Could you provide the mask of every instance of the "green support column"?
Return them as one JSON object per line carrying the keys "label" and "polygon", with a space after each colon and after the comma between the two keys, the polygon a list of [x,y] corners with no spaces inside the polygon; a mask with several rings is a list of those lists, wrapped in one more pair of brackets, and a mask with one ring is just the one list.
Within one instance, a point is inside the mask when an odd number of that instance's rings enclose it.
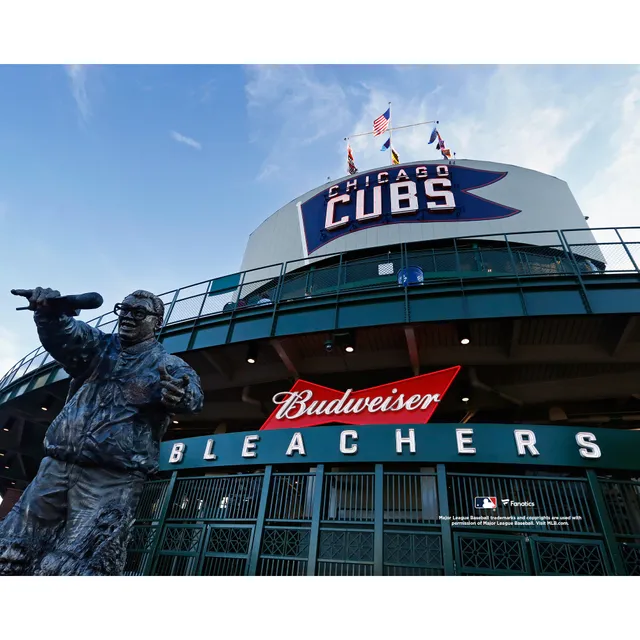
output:
{"label": "green support column", "polygon": [[596,508],[596,512],[604,537],[604,541],[613,564],[614,574],[622,576],[628,575],[626,569],[624,562],[621,557],[613,526],[611,522],[602,490],[597,478],[596,471],[591,469],[586,472],[589,485]]}
{"label": "green support column", "polygon": [[455,567],[451,521],[447,518],[450,516],[448,499],[446,469],[444,464],[437,464],[437,488],[438,492],[439,514],[445,518],[440,520],[444,574],[447,575],[455,575]]}
{"label": "green support column", "polygon": [[384,516],[384,473],[382,464],[375,464],[375,471],[374,498],[374,575],[383,575],[384,553],[384,534],[383,530]]}
{"label": "green support column", "polygon": [[272,475],[272,466],[268,465],[265,469],[263,479],[261,495],[256,524],[254,531],[252,547],[250,553],[247,575],[254,576],[256,574],[262,537],[263,533]]}
{"label": "green support column", "polygon": [[170,506],[177,477],[178,472],[174,471],[171,476],[167,489],[165,497],[158,520],[158,523],[155,536],[144,567],[143,575],[151,575],[152,569],[154,565],[156,558],[155,558],[163,532],[166,516]]}
{"label": "green support column", "polygon": [[408,268],[409,264],[408,257],[408,253],[406,249],[406,245],[402,244],[400,246],[401,263],[400,261],[400,269],[404,269],[405,276],[404,291],[404,302],[405,312],[404,321],[408,323],[411,317],[410,310],[410,304],[409,299],[407,282],[408,278]]}
{"label": "green support column", "polygon": [[313,502],[312,515],[307,572],[307,576],[314,576],[316,569],[318,550],[320,522],[321,518],[322,502],[324,479],[324,464],[319,464],[316,469],[314,490],[313,493]]}
{"label": "green support column", "polygon": [[277,313],[278,311],[280,298],[285,278],[286,272],[286,265],[289,263],[282,263],[278,279],[278,283],[276,287],[276,292],[272,301],[273,310],[272,314],[270,336],[274,336],[276,331],[277,317]]}

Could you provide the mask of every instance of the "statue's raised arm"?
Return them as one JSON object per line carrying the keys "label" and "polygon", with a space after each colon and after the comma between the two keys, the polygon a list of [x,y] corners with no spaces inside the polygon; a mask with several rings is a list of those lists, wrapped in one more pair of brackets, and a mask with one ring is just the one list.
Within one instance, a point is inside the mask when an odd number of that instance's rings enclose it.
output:
{"label": "statue's raised arm", "polygon": [[78,314],[79,308],[98,308],[102,303],[102,297],[98,294],[94,293],[77,296],[61,296],[59,291],[49,288],[36,287],[35,289],[13,289],[12,294],[28,299],[29,305],[20,309],[34,310],[34,318],[42,346],[65,370],[73,378],[81,378],[85,375],[93,360],[106,345],[107,335],[83,322],[72,319]]}

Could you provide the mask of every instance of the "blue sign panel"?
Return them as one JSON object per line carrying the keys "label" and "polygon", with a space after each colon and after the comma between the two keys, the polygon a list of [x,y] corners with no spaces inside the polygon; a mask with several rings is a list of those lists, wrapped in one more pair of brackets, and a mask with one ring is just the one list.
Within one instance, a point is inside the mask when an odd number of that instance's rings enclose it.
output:
{"label": "blue sign panel", "polygon": [[450,164],[423,164],[401,165],[382,171],[375,171],[352,177],[321,192],[300,205],[300,211],[307,252],[311,254],[325,244],[344,235],[370,227],[407,222],[439,222],[476,221],[503,218],[518,214],[520,210],[488,200],[470,192],[503,179],[508,173],[482,170]]}

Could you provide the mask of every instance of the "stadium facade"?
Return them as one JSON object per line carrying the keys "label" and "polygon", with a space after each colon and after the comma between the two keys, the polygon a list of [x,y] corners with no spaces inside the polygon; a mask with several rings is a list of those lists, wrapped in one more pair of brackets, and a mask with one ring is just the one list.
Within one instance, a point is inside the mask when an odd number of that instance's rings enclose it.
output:
{"label": "stadium facade", "polygon": [[[382,168],[331,181],[293,200],[262,223],[250,236],[240,272],[190,285],[162,296],[168,310],[160,338],[167,349],[188,361],[201,376],[206,401],[202,414],[174,421],[161,447],[161,473],[145,486],[128,552],[127,573],[142,575],[640,575],[640,270],[640,251],[635,228],[591,230],[565,181],[512,165],[461,160],[451,163],[428,161]],[[24,357],[0,380],[0,484],[5,510],[36,473],[45,429],[64,401],[68,376],[41,348]],[[107,333],[115,329],[116,317],[111,312],[91,322]]]}

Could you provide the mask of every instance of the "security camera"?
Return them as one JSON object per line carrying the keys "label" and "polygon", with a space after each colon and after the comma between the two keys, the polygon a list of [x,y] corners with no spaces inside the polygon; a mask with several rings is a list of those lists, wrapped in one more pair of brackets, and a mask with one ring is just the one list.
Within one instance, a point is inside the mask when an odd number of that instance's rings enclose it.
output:
{"label": "security camera", "polygon": [[333,350],[334,346],[333,341],[330,339],[329,339],[325,341],[324,346],[326,352],[330,352]]}

